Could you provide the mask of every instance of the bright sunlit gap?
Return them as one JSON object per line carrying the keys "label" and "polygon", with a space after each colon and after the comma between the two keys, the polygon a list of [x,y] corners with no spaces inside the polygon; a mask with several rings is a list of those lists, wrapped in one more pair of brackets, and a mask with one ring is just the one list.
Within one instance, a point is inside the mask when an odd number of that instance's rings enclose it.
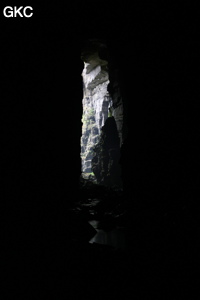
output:
{"label": "bright sunlit gap", "polygon": [[105,124],[106,119],[112,115],[112,100],[107,90],[107,87],[109,83],[107,67],[107,61],[101,60],[99,65],[94,64],[94,62],[90,63],[84,63],[84,68],[82,73],[83,83],[83,98],[82,103],[83,107],[82,124],[81,150],[82,170],[82,178],[90,178],[96,180],[93,172],[91,163],[94,155],[94,151],[93,150],[98,141],[102,126]]}

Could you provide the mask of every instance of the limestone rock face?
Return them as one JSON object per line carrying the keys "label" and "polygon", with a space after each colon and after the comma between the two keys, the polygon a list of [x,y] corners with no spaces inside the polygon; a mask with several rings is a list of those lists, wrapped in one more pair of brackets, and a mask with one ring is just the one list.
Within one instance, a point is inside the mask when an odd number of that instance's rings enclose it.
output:
{"label": "limestone rock face", "polygon": [[105,124],[102,128],[102,130],[98,144],[95,146],[94,150],[95,154],[92,160],[92,169],[96,177],[98,183],[109,186],[114,186],[121,187],[122,183],[121,182],[121,171],[119,163],[120,155],[120,140],[116,124],[114,117],[110,117],[106,120]]}
{"label": "limestone rock face", "polygon": [[109,108],[112,104],[112,101],[107,90],[108,83],[109,83],[107,67],[107,61],[100,59],[97,53],[93,53],[88,58],[88,53],[86,56],[84,66],[85,66],[82,73],[83,81],[83,98],[82,102],[83,106],[82,127],[81,148],[82,168],[83,173],[92,173],[91,164],[91,160],[93,156],[93,149],[98,141],[101,128],[105,123],[105,121],[108,117],[108,112]]}
{"label": "limestone rock face", "polygon": [[123,118],[124,114],[123,103],[120,86],[120,82],[118,76],[118,70],[114,69],[113,71],[110,67],[109,72],[109,76],[110,82],[108,88],[109,93],[112,98],[112,115],[115,119],[116,124],[120,140],[120,147],[122,144],[124,139],[123,132]]}
{"label": "limestone rock face", "polygon": [[[116,70],[109,70],[108,56],[106,53],[106,47],[102,43],[93,41],[82,53],[82,59],[84,62],[84,68],[82,73],[83,81],[83,98],[82,102],[83,106],[82,125],[81,150],[82,168],[82,173],[94,173],[98,182],[107,185],[120,185],[119,172],[116,167],[118,163],[120,152],[120,147],[123,141],[122,131],[123,123],[123,106],[119,83]],[[105,146],[108,144],[113,142],[113,135],[116,137],[115,145]],[[104,139],[106,139],[106,144],[104,146]],[[105,125],[107,121],[109,125]]]}

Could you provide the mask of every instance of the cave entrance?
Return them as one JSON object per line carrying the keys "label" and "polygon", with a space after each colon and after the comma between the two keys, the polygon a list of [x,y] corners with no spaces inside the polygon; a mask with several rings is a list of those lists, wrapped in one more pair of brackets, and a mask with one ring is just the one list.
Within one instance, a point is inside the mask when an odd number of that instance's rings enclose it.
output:
{"label": "cave entrance", "polygon": [[109,80],[108,62],[106,45],[98,41],[93,41],[83,51],[81,57],[84,63],[84,67],[82,72],[83,88],[83,94],[82,105],[83,109],[82,120],[81,153],[82,174],[81,177],[85,179],[89,179],[96,183],[110,186],[121,185],[119,161],[120,151],[120,141],[121,119],[116,122],[116,113],[112,98],[108,90]]}

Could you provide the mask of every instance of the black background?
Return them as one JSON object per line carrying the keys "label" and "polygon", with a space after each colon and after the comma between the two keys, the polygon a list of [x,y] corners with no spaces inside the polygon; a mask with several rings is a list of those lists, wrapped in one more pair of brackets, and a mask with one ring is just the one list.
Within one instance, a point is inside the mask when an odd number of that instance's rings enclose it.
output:
{"label": "black background", "polygon": [[[5,229],[3,235],[7,241],[20,240],[24,233],[24,229],[35,217],[41,220],[51,220],[60,206],[67,205],[77,199],[80,171],[80,153],[82,81],[81,76],[83,64],[80,58],[81,47],[85,39],[98,38],[105,40],[110,50],[113,61],[117,62],[120,71],[124,97],[126,101],[128,114],[127,121],[129,132],[123,151],[122,167],[125,173],[124,184],[129,206],[130,228],[137,228],[133,220],[135,199],[139,200],[140,213],[145,202],[145,209],[151,209],[156,216],[167,213],[177,225],[184,246],[195,242],[191,237],[198,229],[196,218],[192,216],[193,207],[199,196],[199,102],[197,66],[198,62],[197,49],[197,19],[195,2],[185,4],[181,3],[167,4],[163,2],[155,3],[122,2],[118,3],[88,2],[61,4],[51,4],[47,2],[38,5],[26,3],[34,8],[33,18],[5,18],[1,14],[1,71],[3,80],[1,82],[1,119],[3,126],[1,138],[2,205]],[[46,219],[40,216],[44,211],[48,211]],[[40,220],[36,232],[40,231],[42,225]],[[163,195],[162,201],[158,200]]]}

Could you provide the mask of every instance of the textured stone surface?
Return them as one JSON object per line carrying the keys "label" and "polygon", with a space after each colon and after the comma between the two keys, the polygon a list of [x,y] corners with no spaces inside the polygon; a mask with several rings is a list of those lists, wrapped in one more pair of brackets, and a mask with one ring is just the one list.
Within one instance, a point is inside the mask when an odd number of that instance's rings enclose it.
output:
{"label": "textured stone surface", "polygon": [[100,84],[97,79],[95,84],[94,82],[93,85],[96,84],[95,88],[93,89],[84,88],[83,109],[83,114],[82,121],[83,125],[82,130],[81,146],[82,166],[82,171],[86,173],[91,173],[91,167],[92,151],[95,144],[97,143],[99,134],[102,126],[103,126],[108,116],[108,109],[110,98],[107,93],[108,77],[103,76]]}
{"label": "textured stone surface", "polygon": [[[82,123],[83,121],[81,145],[82,169],[83,173],[92,173],[91,165],[91,161],[94,155],[93,150],[99,140],[99,136],[107,118],[113,116],[116,122],[117,130],[121,146],[123,139],[122,133],[123,123],[123,106],[121,93],[119,84],[118,73],[116,70],[109,70],[108,65],[108,59],[106,55],[106,49],[105,45],[98,41],[92,41],[82,54],[82,58],[84,62],[84,68],[82,73],[83,81],[83,98],[82,102],[83,106],[83,114]],[[111,77],[111,84],[109,78]]]}
{"label": "textured stone surface", "polygon": [[105,60],[101,60],[97,53],[91,54],[90,55],[86,52],[83,58],[85,62],[84,67],[82,74],[83,80],[83,101],[82,99],[83,111],[82,121],[83,125],[82,128],[81,147],[82,169],[83,173],[91,173],[91,160],[93,156],[93,149],[99,139],[99,135],[102,127],[108,117],[108,110],[111,105],[112,101],[107,90],[108,83],[109,83],[107,67],[108,62]]}
{"label": "textured stone surface", "polygon": [[92,169],[97,179],[97,182],[104,185],[120,187],[122,185],[121,180],[121,170],[119,165],[120,151],[120,140],[118,134],[116,123],[114,117],[109,117],[106,121],[104,127],[103,125],[102,130],[98,144],[95,146],[94,150],[95,154],[92,160]]}
{"label": "textured stone surface", "polygon": [[112,108],[112,115],[115,119],[120,140],[120,147],[122,144],[124,139],[123,132],[123,121],[124,111],[123,104],[123,100],[121,92],[120,82],[118,72],[119,71],[115,69],[113,70],[110,66],[109,71],[109,76],[110,82],[108,88],[108,90],[112,98],[113,103]]}

